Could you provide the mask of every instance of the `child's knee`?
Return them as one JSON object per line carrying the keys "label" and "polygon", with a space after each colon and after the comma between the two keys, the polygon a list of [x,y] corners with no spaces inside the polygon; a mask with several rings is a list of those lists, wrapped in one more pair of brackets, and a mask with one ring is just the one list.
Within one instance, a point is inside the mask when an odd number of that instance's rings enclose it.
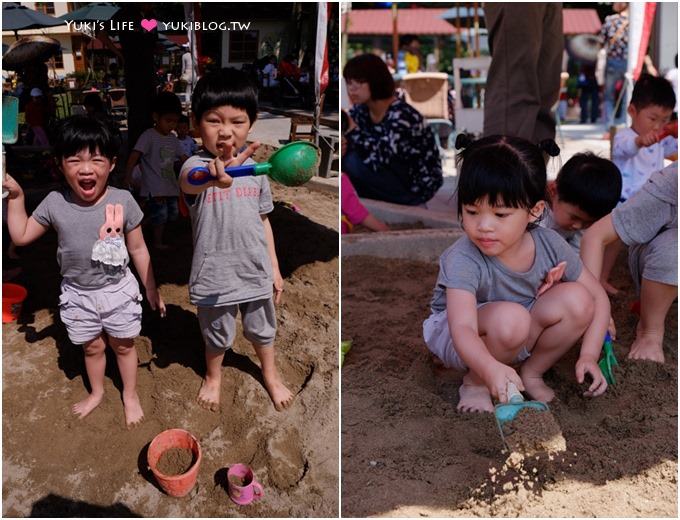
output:
{"label": "child's knee", "polygon": [[95,339],[84,344],[83,348],[86,356],[94,356],[102,354],[105,351],[106,343],[101,335]]}
{"label": "child's knee", "polygon": [[111,344],[112,348],[117,355],[123,355],[128,354],[132,350],[134,350],[134,344],[132,340],[128,341],[112,341]]}
{"label": "child's knee", "polygon": [[496,319],[492,325],[491,330],[487,331],[487,336],[491,336],[502,347],[512,350],[524,345],[529,334],[531,322],[531,316],[528,310],[518,304],[508,304],[500,316]]}
{"label": "child's knee", "polygon": [[593,297],[589,291],[580,283],[570,282],[569,291],[566,291],[562,300],[566,311],[576,322],[587,324],[591,322],[594,315],[595,305]]}

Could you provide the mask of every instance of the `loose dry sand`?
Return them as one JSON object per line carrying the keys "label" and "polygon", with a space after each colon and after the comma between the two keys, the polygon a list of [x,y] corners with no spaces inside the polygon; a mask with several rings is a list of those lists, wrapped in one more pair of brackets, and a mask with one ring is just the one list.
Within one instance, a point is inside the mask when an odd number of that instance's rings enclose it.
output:
{"label": "loose dry sand", "polygon": [[[297,397],[290,411],[276,412],[263,386],[255,352],[239,332],[233,352],[225,356],[220,414],[201,409],[195,401],[205,368],[203,346],[194,307],[189,303],[187,284],[192,253],[189,220],[181,221],[170,240],[173,250],[151,256],[168,315],[162,320],[145,306],[141,336],[135,342],[139,356],[139,392],[146,417],[138,429],[125,430],[119,377],[113,356],[109,356],[103,403],[82,421],[70,414],[71,405],[86,395],[82,349],[71,344],[58,316],[59,275],[55,257],[56,241],[53,233],[22,250],[24,271],[19,280],[30,292],[18,323],[3,324],[3,516],[50,516],[257,517],[338,516],[338,197],[302,188],[272,186],[276,207],[271,217],[281,269],[286,284],[282,302],[277,311],[279,329],[276,342],[278,365],[284,380]],[[168,428],[185,428],[200,440],[203,456],[197,487],[187,499],[174,499],[163,494],[146,465],[146,449],[155,435]],[[240,462],[251,466],[266,495],[254,505],[240,507],[230,502],[226,490],[227,467]],[[293,212],[280,202],[295,204],[301,212]]]}
{"label": "loose dry sand", "polygon": [[634,297],[623,254],[614,271],[614,284],[624,289],[622,295],[611,301],[619,335],[614,347],[621,366],[615,369],[617,385],[598,398],[585,398],[573,375],[577,352],[575,348],[547,374],[547,383],[556,390],[557,399],[549,404],[566,440],[566,452],[537,458],[504,452],[493,414],[462,414],[455,412],[462,374],[436,368],[422,339],[422,323],[429,313],[429,304],[437,274],[437,264],[363,257],[343,257],[342,294],[342,340],[353,340],[342,370],[342,516],[431,516],[620,517],[660,516],[677,517],[677,302],[672,307],[666,323],[665,364],[627,361],[625,357],[633,340],[636,318],[627,310]]}

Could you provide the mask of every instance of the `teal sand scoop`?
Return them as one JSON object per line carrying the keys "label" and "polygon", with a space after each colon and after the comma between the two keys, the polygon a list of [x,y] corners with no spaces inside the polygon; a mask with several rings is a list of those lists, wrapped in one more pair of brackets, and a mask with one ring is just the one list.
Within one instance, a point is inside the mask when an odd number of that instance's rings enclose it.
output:
{"label": "teal sand scoop", "polygon": [[495,417],[502,439],[507,448],[503,426],[512,421],[519,413],[522,409],[531,408],[542,412],[550,410],[546,403],[538,401],[526,401],[514,383],[508,383],[507,388],[508,402],[503,404],[497,404],[495,407]]}

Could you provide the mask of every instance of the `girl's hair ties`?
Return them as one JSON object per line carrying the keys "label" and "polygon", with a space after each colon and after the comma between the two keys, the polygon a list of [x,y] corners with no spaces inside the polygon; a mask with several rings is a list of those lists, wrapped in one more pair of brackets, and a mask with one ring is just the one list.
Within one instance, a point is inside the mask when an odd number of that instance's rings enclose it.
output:
{"label": "girl's hair ties", "polygon": [[546,153],[552,157],[558,156],[560,153],[560,149],[556,142],[552,139],[546,139],[541,141],[538,145],[539,149]]}
{"label": "girl's hair ties", "polygon": [[474,140],[471,134],[464,133],[460,133],[456,138],[455,144],[455,148],[458,150],[466,148],[472,144]]}

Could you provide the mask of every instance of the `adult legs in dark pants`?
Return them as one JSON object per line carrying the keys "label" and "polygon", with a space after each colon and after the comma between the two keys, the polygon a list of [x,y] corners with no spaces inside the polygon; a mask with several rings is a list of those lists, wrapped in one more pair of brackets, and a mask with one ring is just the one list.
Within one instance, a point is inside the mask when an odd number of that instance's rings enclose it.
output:
{"label": "adult legs in dark pants", "polygon": [[418,205],[425,202],[418,195],[411,192],[407,178],[407,172],[401,170],[397,167],[388,169],[383,167],[376,172],[369,166],[365,164],[359,154],[353,150],[349,150],[342,158],[342,169],[350,178],[357,193],[360,197],[368,198],[406,205]]}
{"label": "adult legs in dark pants", "polygon": [[520,3],[514,2],[492,3],[486,2],[484,6],[492,60],[488,74],[484,113],[484,135],[512,135],[537,143],[544,139],[554,139],[556,123],[551,111],[559,96],[561,67],[563,51],[562,3]]}

